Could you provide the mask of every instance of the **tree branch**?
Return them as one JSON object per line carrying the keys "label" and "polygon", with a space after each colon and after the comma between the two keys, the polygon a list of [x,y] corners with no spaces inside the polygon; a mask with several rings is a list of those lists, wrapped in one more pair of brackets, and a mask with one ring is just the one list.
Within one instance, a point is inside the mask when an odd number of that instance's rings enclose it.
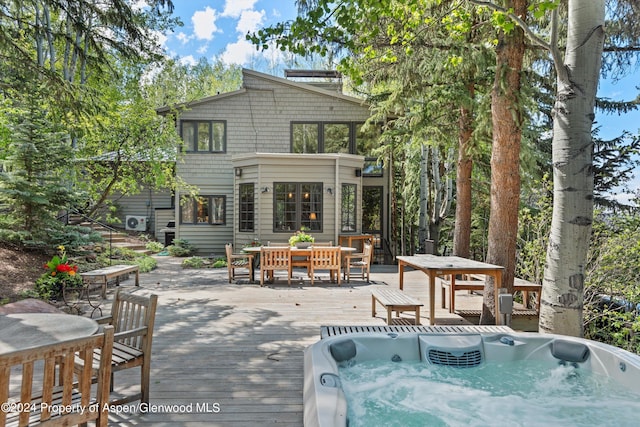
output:
{"label": "tree branch", "polygon": [[525,22],[522,18],[510,12],[506,9],[489,1],[475,0],[466,0],[470,3],[474,4],[478,6],[484,6],[488,8],[505,14],[517,24],[524,32],[527,36],[533,43],[542,47],[550,51],[551,49],[550,45],[544,40],[535,34]]}
{"label": "tree branch", "polygon": [[559,49],[558,46],[558,35],[559,19],[558,10],[557,8],[552,11],[550,52],[553,58],[555,67],[559,80],[565,84],[569,84],[569,76]]}
{"label": "tree branch", "polygon": [[505,8],[488,1],[478,0],[466,0],[470,3],[479,6],[483,6],[495,11],[503,13],[515,22],[524,32],[527,37],[535,44],[549,51],[552,56],[557,74],[560,81],[568,83],[569,79],[561,53],[557,46],[558,38],[558,8],[554,9],[552,13],[552,22],[551,41],[548,43],[543,39],[534,33],[522,18],[510,12]]}

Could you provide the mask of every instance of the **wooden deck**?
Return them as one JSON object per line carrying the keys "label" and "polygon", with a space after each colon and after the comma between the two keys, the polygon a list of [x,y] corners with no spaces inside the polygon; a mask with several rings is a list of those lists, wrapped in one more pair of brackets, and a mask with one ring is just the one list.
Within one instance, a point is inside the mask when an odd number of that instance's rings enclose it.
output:
{"label": "wooden deck", "polygon": [[[197,426],[302,426],[303,349],[319,339],[321,325],[386,325],[383,310],[373,319],[371,315],[371,286],[388,285],[398,289],[397,266],[373,266],[370,283],[354,280],[339,287],[328,280],[328,273],[311,288],[308,278],[303,284],[298,280],[288,287],[285,280],[261,288],[258,284],[228,284],[226,269],[182,270],[179,259],[159,257],[159,269],[140,275],[140,287],[134,287],[132,278],[120,285],[133,293],[155,293],[159,295],[151,364],[151,406],[147,413],[139,413],[133,405],[128,405],[123,413],[110,413],[110,425]],[[405,292],[422,302],[428,307],[426,277],[422,272],[412,271],[405,274]],[[115,389],[139,383],[136,370],[115,373]],[[445,310],[437,309],[437,323],[464,324],[464,319]],[[480,305],[480,296],[459,298],[460,308],[473,298]],[[306,272],[301,270],[295,277],[304,277]],[[412,320],[412,314],[402,314]],[[428,317],[423,317],[422,323],[428,322]]]}

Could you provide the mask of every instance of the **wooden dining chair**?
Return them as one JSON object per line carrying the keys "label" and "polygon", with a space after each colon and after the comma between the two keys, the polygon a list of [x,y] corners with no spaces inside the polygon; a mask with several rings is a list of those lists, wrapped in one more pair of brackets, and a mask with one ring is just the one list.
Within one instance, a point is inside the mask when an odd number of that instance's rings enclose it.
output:
{"label": "wooden dining chair", "polygon": [[[140,392],[120,398],[111,400],[109,404],[118,405],[138,400],[142,403],[149,403],[149,394],[151,351],[157,301],[157,295],[144,296],[127,293],[117,288],[112,305],[111,315],[95,319],[101,324],[114,325],[115,331],[111,366],[111,391],[114,391],[113,374],[116,372],[136,367],[140,367]],[[95,350],[95,358],[101,358],[101,350]]]}
{"label": "wooden dining chair", "polygon": [[287,271],[288,286],[291,284],[292,272],[291,253],[291,249],[289,246],[279,247],[266,247],[262,246],[260,254],[260,285],[263,287],[266,273],[270,281],[274,279],[274,271],[278,270]]}
{"label": "wooden dining chair", "polygon": [[310,270],[311,284],[314,285],[315,272],[319,270],[329,270],[331,282],[334,282],[334,277],[336,277],[339,286],[341,282],[340,270],[341,266],[341,247],[337,246],[338,247],[312,247],[310,266]]}
{"label": "wooden dining chair", "polygon": [[[85,424],[89,421],[95,421],[96,426],[104,427],[108,425],[109,386],[111,375],[111,359],[114,334],[114,327],[106,326],[101,333],[79,338],[7,353],[0,355],[0,403],[3,408],[0,412],[0,426],[29,426],[42,425],[57,427]],[[78,380],[74,382],[74,363],[78,359],[84,366],[79,370]],[[68,408],[69,411],[52,410],[52,408]],[[29,409],[20,411],[10,410],[15,407]],[[20,375],[21,379],[12,379],[11,374]],[[63,379],[58,385],[56,382],[56,375]],[[18,384],[19,388],[9,388],[12,383]],[[14,403],[5,408],[7,402]],[[93,367],[94,363],[97,367],[95,373]],[[98,383],[92,388],[92,382]],[[96,350],[99,357],[95,358]]]}
{"label": "wooden dining chair", "polygon": [[[238,277],[248,277],[250,281],[253,281],[254,274],[253,272],[254,254],[234,254],[232,245],[228,242],[225,246],[229,279],[229,284]],[[236,273],[236,270],[246,270],[246,273],[242,274]]]}
{"label": "wooden dining chair", "polygon": [[362,280],[370,281],[370,267],[372,255],[372,245],[369,243],[364,243],[363,249],[363,253],[353,253],[345,255],[345,262],[344,275],[347,282],[350,282],[351,270],[354,269],[359,269]]}

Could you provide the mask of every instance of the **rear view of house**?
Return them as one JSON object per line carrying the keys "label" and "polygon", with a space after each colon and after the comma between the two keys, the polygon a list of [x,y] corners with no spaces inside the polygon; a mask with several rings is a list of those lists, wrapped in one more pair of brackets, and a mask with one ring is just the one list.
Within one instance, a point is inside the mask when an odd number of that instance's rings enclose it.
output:
{"label": "rear view of house", "polygon": [[[342,94],[338,84],[324,80],[323,86],[276,77],[244,69],[242,86],[239,90],[209,97],[184,105],[176,121],[183,142],[184,160],[176,165],[176,173],[187,183],[199,189],[197,197],[183,191],[175,194],[174,205],[175,237],[189,241],[201,255],[224,255],[225,243],[232,242],[237,247],[255,241],[286,242],[291,234],[305,226],[317,240],[338,242],[341,234],[373,234],[379,250],[384,241],[388,222],[387,210],[388,179],[382,166],[371,155],[371,150],[376,147],[378,130],[363,131],[362,126],[369,116],[368,106],[359,99]],[[155,225],[157,231],[166,226],[166,210]],[[337,73],[313,72],[323,77],[340,78]],[[309,76],[299,72],[290,72],[290,76]],[[165,106],[159,113],[167,113],[171,109]]]}

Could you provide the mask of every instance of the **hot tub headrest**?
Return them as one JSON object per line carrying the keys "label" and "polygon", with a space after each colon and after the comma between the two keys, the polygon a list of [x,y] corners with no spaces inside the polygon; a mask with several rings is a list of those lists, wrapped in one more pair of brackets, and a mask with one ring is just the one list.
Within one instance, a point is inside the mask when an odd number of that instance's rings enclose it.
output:
{"label": "hot tub headrest", "polygon": [[356,356],[356,346],[354,341],[350,339],[330,344],[329,348],[332,356],[336,362],[341,362],[349,360]]}
{"label": "hot tub headrest", "polygon": [[577,362],[581,363],[586,361],[588,359],[590,352],[589,348],[585,344],[569,341],[556,339],[552,342],[551,351],[552,355],[558,359],[569,362]]}

